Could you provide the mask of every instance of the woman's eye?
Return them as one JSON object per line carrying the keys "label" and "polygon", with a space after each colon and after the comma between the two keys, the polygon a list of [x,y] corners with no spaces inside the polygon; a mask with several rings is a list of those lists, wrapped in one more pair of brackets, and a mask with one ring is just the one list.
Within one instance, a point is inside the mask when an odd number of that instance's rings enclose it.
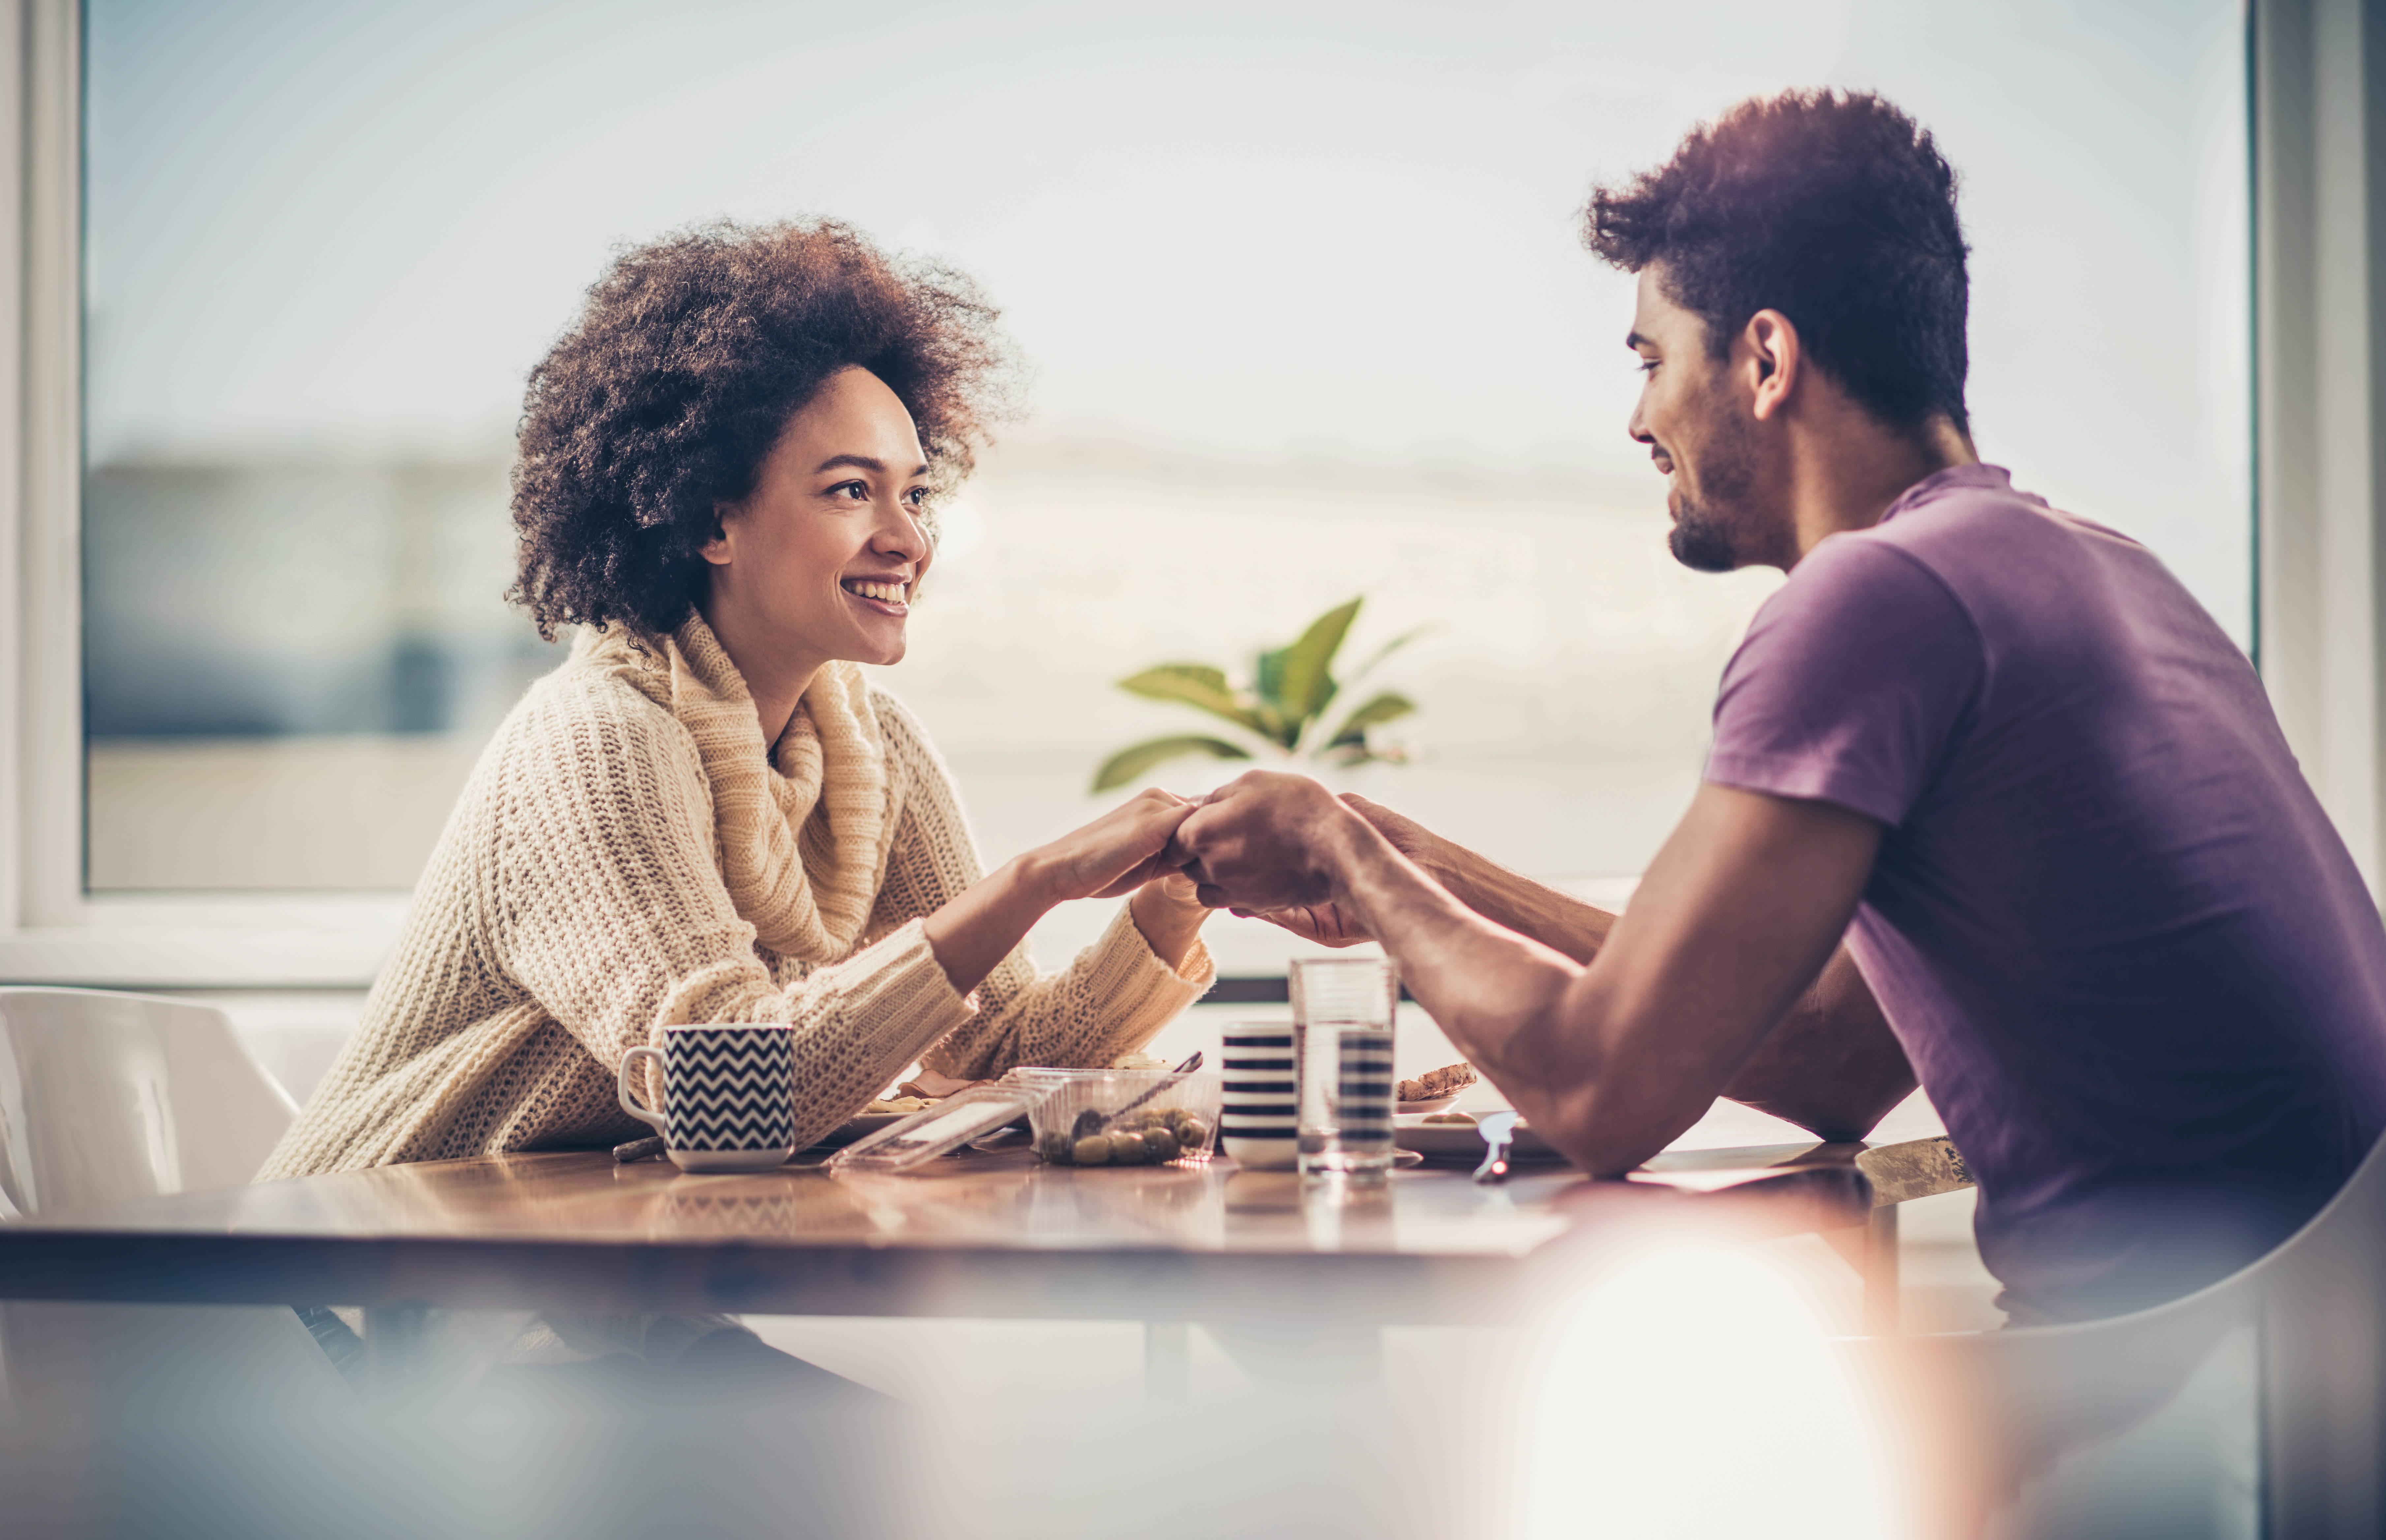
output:
{"label": "woman's eye", "polygon": [[923,487],[911,489],[907,495],[908,501],[915,508],[923,508],[929,497],[929,489]]}
{"label": "woman's eye", "polygon": [[859,481],[854,481],[840,484],[831,489],[833,495],[845,495],[855,501],[867,501],[869,494],[866,484]]}

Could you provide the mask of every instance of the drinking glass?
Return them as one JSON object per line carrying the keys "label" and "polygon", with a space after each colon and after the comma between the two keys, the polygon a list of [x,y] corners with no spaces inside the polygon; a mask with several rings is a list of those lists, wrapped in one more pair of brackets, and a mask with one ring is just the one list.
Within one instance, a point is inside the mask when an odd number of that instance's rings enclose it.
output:
{"label": "drinking glass", "polygon": [[1290,965],[1300,1101],[1299,1163],[1302,1175],[1335,1178],[1356,1183],[1380,1183],[1388,1179],[1394,1153],[1394,1024],[1398,993],[1397,972],[1388,958],[1300,959]]}

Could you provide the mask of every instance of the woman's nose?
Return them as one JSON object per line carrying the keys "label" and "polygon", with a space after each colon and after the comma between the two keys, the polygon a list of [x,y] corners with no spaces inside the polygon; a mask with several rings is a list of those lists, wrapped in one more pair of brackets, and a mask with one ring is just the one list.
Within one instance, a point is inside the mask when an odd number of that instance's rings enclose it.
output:
{"label": "woman's nose", "polygon": [[893,506],[886,516],[882,518],[873,541],[873,547],[884,554],[916,559],[925,552],[930,543],[920,510],[898,504]]}

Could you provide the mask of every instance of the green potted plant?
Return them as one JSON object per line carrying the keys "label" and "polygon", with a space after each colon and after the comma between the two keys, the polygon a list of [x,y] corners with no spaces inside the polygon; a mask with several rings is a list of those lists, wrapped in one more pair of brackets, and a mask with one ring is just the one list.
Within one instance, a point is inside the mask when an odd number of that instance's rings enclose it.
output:
{"label": "green potted plant", "polygon": [[1416,710],[1415,703],[1397,691],[1380,692],[1326,723],[1336,701],[1395,651],[1429,628],[1416,628],[1388,642],[1346,679],[1337,680],[1332,664],[1363,603],[1363,595],[1323,614],[1291,645],[1259,654],[1249,685],[1233,684],[1224,670],[1206,664],[1165,663],[1120,681],[1119,687],[1143,697],[1189,706],[1232,725],[1239,733],[1232,739],[1206,734],[1172,735],[1135,745],[1113,754],[1097,771],[1090,791],[1099,793],[1134,783],[1162,763],[1189,755],[1233,760],[1274,754],[1294,763],[1347,767],[1371,762],[1405,762],[1408,755],[1397,745],[1375,742],[1375,731]]}

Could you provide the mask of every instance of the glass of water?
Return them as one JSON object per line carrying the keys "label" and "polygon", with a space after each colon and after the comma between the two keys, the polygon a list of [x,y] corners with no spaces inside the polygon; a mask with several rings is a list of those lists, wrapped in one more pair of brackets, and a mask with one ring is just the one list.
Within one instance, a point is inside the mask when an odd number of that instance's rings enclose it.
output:
{"label": "glass of water", "polygon": [[1394,1152],[1394,1025],[1398,991],[1397,972],[1388,958],[1297,959],[1290,967],[1299,1096],[1299,1163],[1301,1173],[1374,1184],[1387,1181]]}

